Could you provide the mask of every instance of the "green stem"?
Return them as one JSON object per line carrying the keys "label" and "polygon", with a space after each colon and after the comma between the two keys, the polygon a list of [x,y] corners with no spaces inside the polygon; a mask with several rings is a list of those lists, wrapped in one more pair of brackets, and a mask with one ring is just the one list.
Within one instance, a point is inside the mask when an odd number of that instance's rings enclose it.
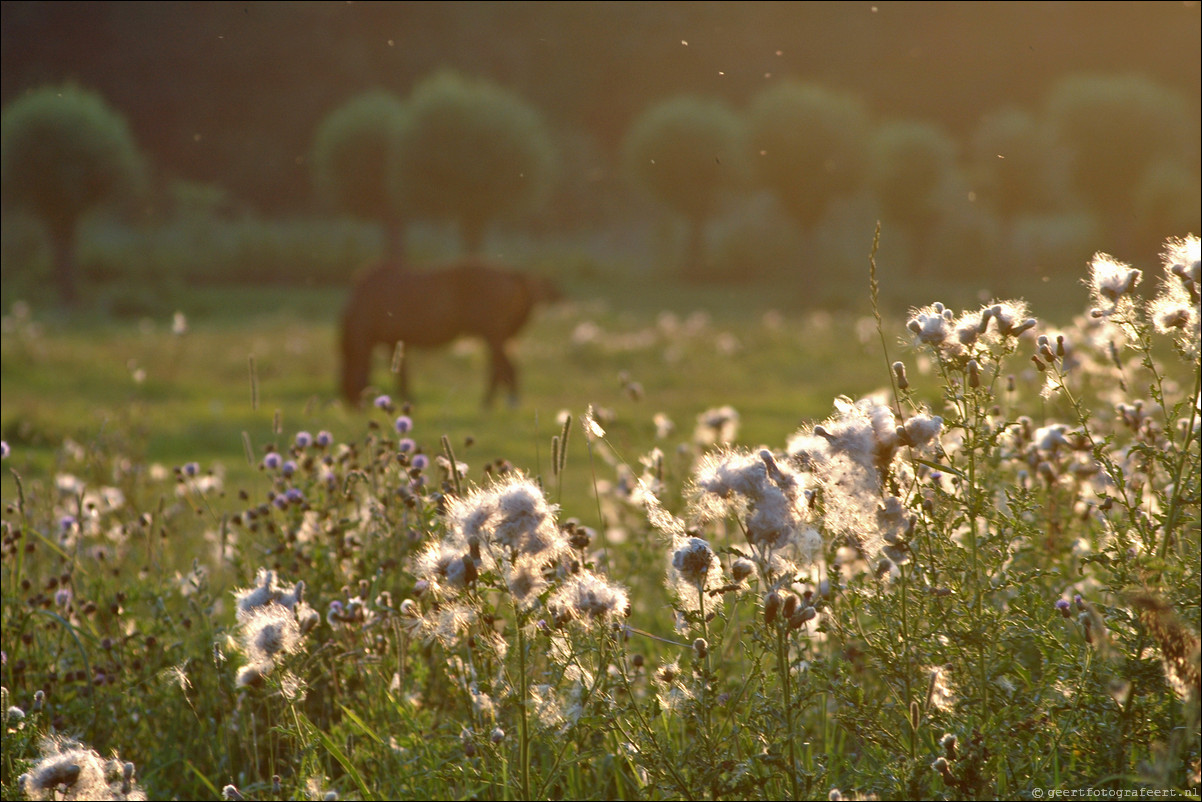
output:
{"label": "green stem", "polygon": [[797,775],[796,754],[792,709],[792,695],[788,656],[787,624],[778,621],[776,625],[777,635],[777,661],[782,683],[788,754],[788,764],[791,793],[791,799],[801,799]]}
{"label": "green stem", "polygon": [[531,800],[530,789],[529,766],[530,760],[528,718],[528,708],[529,690],[527,681],[526,648],[522,616],[514,601],[514,608],[517,633],[520,696],[519,705],[519,771],[521,798]]}

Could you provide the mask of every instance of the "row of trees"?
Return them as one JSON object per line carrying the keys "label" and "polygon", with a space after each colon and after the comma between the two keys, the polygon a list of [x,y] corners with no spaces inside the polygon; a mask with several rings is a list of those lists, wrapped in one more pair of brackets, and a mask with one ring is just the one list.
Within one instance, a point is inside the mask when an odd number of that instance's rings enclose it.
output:
{"label": "row of trees", "polygon": [[[1023,216],[1080,204],[1096,215],[1120,251],[1145,225],[1153,237],[1196,227],[1199,216],[1199,143],[1195,109],[1180,95],[1138,77],[1077,76],[1053,86],[1040,110],[1003,109],[982,119],[965,153],[945,130],[930,122],[876,120],[857,96],[811,83],[779,82],[755,96],[743,111],[716,99],[687,94],[663,100],[637,117],[625,135],[621,154],[624,176],[689,224],[681,274],[692,275],[705,263],[705,226],[725,201],[749,190],[768,192],[802,235],[815,229],[839,199],[869,195],[884,221],[909,233],[915,252],[910,264],[923,266],[925,246],[951,199],[970,194],[1009,226]],[[537,210],[556,191],[558,179],[580,165],[565,164],[543,114],[518,96],[492,83],[444,71],[421,81],[406,99],[381,90],[359,95],[326,116],[314,134],[310,163],[316,195],[327,209],[378,223],[387,231],[386,259],[405,261],[405,226],[416,218],[456,222],[466,251],[479,252],[490,224]],[[54,87],[27,94],[4,110],[2,151],[4,208],[24,208],[43,222],[53,243],[58,287],[63,301],[74,300],[74,238],[80,217],[106,199],[131,196],[147,185],[148,169],[123,118],[95,94],[75,87]]]}

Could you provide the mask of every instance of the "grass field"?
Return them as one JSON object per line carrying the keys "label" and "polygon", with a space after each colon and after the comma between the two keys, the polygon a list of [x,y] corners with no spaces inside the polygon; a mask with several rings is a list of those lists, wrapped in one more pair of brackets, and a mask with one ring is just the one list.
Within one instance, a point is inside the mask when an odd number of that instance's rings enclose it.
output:
{"label": "grass field", "polygon": [[[1120,291],[1112,315],[1090,319],[1086,270],[1032,286],[1022,304],[993,304],[973,286],[899,281],[882,270],[875,309],[865,254],[860,308],[826,313],[806,302],[804,288],[678,286],[568,276],[568,302],[541,310],[513,347],[524,390],[519,405],[482,410],[486,354],[473,342],[412,355],[413,406],[351,411],[335,398],[337,289],[207,289],[176,298],[181,315],[125,320],[8,308],[0,353],[4,458],[4,798],[193,798],[1025,798],[1047,788],[1161,789],[1198,798],[1198,606],[1197,289],[1191,328],[1157,334],[1150,314]],[[731,409],[739,427],[722,435],[698,422]],[[438,462],[450,450],[467,467],[460,477]],[[374,380],[387,393],[391,377],[381,353]]]}

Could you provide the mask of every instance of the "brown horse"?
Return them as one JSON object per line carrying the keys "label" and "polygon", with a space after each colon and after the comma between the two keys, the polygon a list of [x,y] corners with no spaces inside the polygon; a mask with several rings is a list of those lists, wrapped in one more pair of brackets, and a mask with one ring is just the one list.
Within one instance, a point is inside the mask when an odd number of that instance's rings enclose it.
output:
{"label": "brown horse", "polygon": [[[346,400],[357,406],[369,381],[374,350],[381,345],[394,349],[399,341],[405,349],[443,346],[464,335],[482,338],[489,349],[490,377],[483,404],[491,405],[500,386],[507,386],[511,403],[517,403],[517,373],[505,350],[506,343],[523,327],[536,303],[560,299],[560,293],[551,281],[471,258],[433,271],[412,271],[386,262],[369,269],[356,283],[341,319],[342,393]],[[406,359],[402,358],[398,375],[398,391],[403,398],[409,399]]]}

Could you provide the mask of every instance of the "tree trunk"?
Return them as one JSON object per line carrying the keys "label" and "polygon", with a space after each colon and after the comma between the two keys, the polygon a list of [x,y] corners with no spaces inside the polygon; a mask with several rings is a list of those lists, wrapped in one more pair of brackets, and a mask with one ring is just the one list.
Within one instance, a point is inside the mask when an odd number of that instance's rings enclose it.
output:
{"label": "tree trunk", "polygon": [[64,306],[73,307],[77,301],[76,278],[76,238],[74,228],[69,226],[51,231],[51,243],[54,261],[54,279],[58,289],[60,301]]}
{"label": "tree trunk", "polygon": [[685,250],[682,263],[679,269],[681,277],[690,281],[697,281],[704,275],[705,267],[703,263],[704,255],[704,222],[702,218],[688,217],[686,221],[686,235]]}

